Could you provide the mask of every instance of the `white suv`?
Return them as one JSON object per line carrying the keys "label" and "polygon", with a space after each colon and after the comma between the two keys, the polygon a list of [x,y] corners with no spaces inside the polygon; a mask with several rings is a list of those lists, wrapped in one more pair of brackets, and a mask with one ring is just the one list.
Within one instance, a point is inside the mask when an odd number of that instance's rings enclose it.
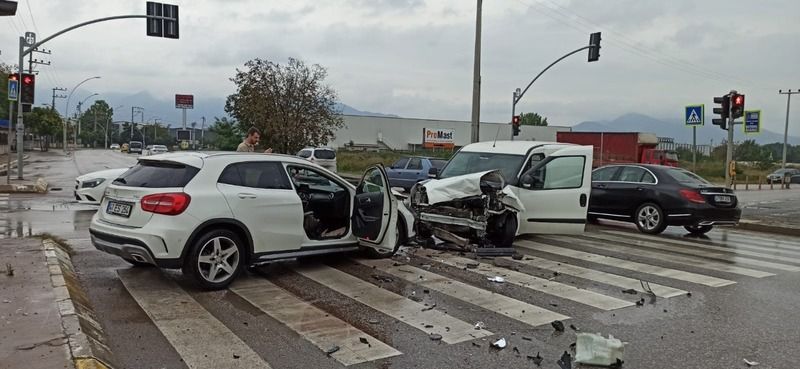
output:
{"label": "white suv", "polygon": [[354,186],[335,174],[300,158],[287,155],[175,153],[140,158],[139,163],[108,186],[100,208],[93,218],[90,228],[92,243],[99,250],[119,256],[134,265],[156,265],[163,268],[180,268],[203,288],[218,289],[228,286],[245,267],[283,259],[364,249],[375,257],[391,256],[411,233],[413,216],[391,191],[384,169],[379,165],[368,169],[359,185]]}
{"label": "white suv", "polygon": [[336,152],[331,148],[305,148],[298,152],[297,156],[319,165],[335,173],[337,172],[337,167]]}

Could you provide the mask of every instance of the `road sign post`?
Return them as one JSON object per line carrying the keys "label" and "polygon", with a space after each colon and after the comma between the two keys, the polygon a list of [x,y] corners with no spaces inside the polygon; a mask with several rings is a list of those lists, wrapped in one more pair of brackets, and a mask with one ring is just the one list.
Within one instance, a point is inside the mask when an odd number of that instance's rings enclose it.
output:
{"label": "road sign post", "polygon": [[761,110],[750,110],[748,111],[744,111],[744,119],[743,130],[745,134],[759,134],[761,127]]}
{"label": "road sign post", "polygon": [[697,126],[704,126],[704,104],[698,104],[696,105],[690,105],[685,107],[685,126],[691,126],[693,130],[693,140],[692,151],[693,167],[693,171],[696,171],[696,159],[697,147],[696,142],[697,134],[696,136]]}
{"label": "road sign post", "polygon": [[[182,109],[182,126],[183,130],[186,130],[187,113],[186,110],[189,109],[193,109],[193,104],[194,96],[187,94],[175,94],[175,105],[176,109]],[[183,142],[180,148],[184,148]]]}

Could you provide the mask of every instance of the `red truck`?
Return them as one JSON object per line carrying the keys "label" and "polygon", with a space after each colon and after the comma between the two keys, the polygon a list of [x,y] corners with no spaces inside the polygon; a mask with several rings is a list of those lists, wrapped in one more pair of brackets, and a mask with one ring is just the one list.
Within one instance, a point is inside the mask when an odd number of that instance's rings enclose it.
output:
{"label": "red truck", "polygon": [[557,142],[594,146],[594,155],[593,168],[614,163],[635,163],[665,165],[674,167],[678,166],[678,158],[676,152],[657,149],[658,137],[654,134],[649,133],[631,132],[620,133],[616,132],[557,132]]}

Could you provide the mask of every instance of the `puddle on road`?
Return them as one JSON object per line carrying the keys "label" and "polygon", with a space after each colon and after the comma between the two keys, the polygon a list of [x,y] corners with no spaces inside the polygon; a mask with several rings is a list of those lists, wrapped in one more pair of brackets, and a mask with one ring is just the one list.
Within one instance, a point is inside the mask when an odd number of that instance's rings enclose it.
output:
{"label": "puddle on road", "polygon": [[72,234],[75,232],[87,232],[96,209],[88,210],[73,211],[71,216],[65,216],[64,212],[57,213],[49,212],[45,213],[39,212],[29,212],[11,213],[3,214],[4,218],[0,218],[0,238],[14,238],[29,237],[44,233],[48,233],[56,235],[65,234]]}

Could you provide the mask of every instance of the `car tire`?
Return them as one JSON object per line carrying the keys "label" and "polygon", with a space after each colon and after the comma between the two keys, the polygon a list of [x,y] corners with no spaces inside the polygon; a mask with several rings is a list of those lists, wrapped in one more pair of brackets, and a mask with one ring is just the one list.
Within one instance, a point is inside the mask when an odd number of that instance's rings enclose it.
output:
{"label": "car tire", "polygon": [[397,226],[395,244],[392,250],[388,251],[380,250],[373,247],[364,247],[364,251],[365,251],[368,257],[375,259],[380,259],[392,257],[399,249],[399,247],[405,244],[407,239],[407,228],[403,219],[399,218],[397,222]]}
{"label": "car tire", "polygon": [[142,268],[147,267],[153,267],[153,265],[149,263],[137,261],[132,259],[126,258],[123,257],[122,259],[133,266],[134,267],[138,267]]}
{"label": "car tire", "polygon": [[513,213],[507,213],[504,220],[503,225],[499,232],[492,235],[490,240],[496,247],[507,248],[512,247],[515,240],[518,226],[518,221],[516,215]]}
{"label": "car tire", "polygon": [[238,235],[231,231],[223,229],[217,229],[206,232],[193,243],[190,250],[183,263],[183,274],[191,277],[200,288],[208,290],[215,290],[224,289],[234,281],[245,267],[246,260],[244,243],[240,239]]}
{"label": "car tire", "polygon": [[639,206],[634,214],[634,221],[640,232],[650,234],[658,234],[664,231],[667,225],[663,210],[657,204],[648,202]]}
{"label": "car tire", "polygon": [[688,226],[684,226],[685,229],[693,235],[703,235],[707,233],[713,229],[713,225],[692,225]]}

